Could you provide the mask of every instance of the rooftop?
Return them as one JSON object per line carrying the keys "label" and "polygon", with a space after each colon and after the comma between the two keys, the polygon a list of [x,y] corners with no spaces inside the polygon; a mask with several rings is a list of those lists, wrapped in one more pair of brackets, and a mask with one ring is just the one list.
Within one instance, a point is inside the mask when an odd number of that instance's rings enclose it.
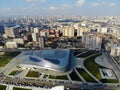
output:
{"label": "rooftop", "polygon": [[18,60],[19,64],[21,65],[28,66],[26,65],[30,66],[33,65],[33,67],[40,67],[38,68],[43,67],[41,68],[56,70],[61,71],[65,71],[67,70],[69,66],[69,62],[71,58],[68,57],[71,57],[70,52],[70,50],[52,49],[54,50],[48,50],[32,51],[28,51],[24,52],[18,56],[19,57],[15,59]]}

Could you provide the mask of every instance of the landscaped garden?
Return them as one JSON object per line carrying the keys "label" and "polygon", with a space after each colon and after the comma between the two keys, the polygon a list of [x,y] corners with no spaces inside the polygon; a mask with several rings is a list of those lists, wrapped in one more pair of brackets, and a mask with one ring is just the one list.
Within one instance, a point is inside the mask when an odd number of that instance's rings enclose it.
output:
{"label": "landscaped garden", "polygon": [[101,75],[99,71],[100,68],[106,68],[96,63],[95,60],[96,57],[100,55],[98,54],[94,54],[86,58],[86,60],[84,62],[85,67],[91,72],[89,73],[91,73],[99,80],[104,83],[116,83],[119,81],[115,79],[102,79]]}
{"label": "landscaped garden", "polygon": [[[13,90],[31,90],[33,89],[29,89],[21,88],[13,87]],[[1,90],[1,89],[0,88],[0,90]]]}
{"label": "landscaped garden", "polygon": [[92,78],[83,68],[76,68],[76,69],[83,78],[88,82],[92,82],[97,83],[97,81]]}
{"label": "landscaped garden", "polygon": [[82,81],[78,75],[76,73],[74,69],[72,72],[72,73],[69,74],[70,78],[74,81]]}
{"label": "landscaped garden", "polygon": [[8,75],[12,75],[13,76],[22,72],[23,71],[17,70],[13,71]]}
{"label": "landscaped garden", "polygon": [[118,83],[118,80],[116,79],[102,79],[101,82],[106,83]]}
{"label": "landscaped garden", "polygon": [[33,77],[38,78],[39,76],[37,71],[31,71],[31,70],[27,73],[26,77]]}
{"label": "landscaped garden", "polygon": [[52,79],[59,79],[64,80],[68,80],[68,79],[67,75],[58,76],[54,76],[50,75],[49,78]]}
{"label": "landscaped garden", "polygon": [[0,90],[6,90],[6,86],[2,85],[0,85]]}
{"label": "landscaped garden", "polygon": [[0,55],[0,67],[3,67],[9,62],[16,56],[21,53],[19,52],[15,51],[17,52],[6,52],[2,55]]}

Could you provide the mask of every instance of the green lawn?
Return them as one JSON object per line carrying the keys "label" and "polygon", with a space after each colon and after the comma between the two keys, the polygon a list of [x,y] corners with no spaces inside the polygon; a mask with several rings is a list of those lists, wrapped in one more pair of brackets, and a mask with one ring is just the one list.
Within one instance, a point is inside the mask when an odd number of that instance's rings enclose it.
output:
{"label": "green lawn", "polygon": [[6,90],[6,86],[2,85],[0,85],[0,90]]}
{"label": "green lawn", "polygon": [[[29,89],[21,88],[13,87],[13,90],[31,90],[33,89]],[[1,89],[0,88],[0,90],[1,90]]]}
{"label": "green lawn", "polygon": [[64,80],[68,80],[68,79],[67,75],[58,76],[54,76],[50,75],[49,78],[52,79],[59,79]]}
{"label": "green lawn", "polygon": [[10,75],[14,76],[17,72],[19,70],[14,70],[16,71],[12,71],[9,75]]}
{"label": "green lawn", "polygon": [[12,75],[13,76],[22,72],[21,70],[14,70],[16,71],[12,71],[9,75]]}
{"label": "green lawn", "polygon": [[117,62],[119,66],[120,68],[120,62]]}
{"label": "green lawn", "polygon": [[0,67],[3,67],[9,62],[16,56],[21,53],[19,52],[5,52],[5,54],[4,55],[0,55]]}
{"label": "green lawn", "polygon": [[102,66],[101,66],[96,63],[95,64],[95,59],[98,55],[99,57],[99,54],[96,54],[89,56],[84,62],[85,67],[96,77],[97,77],[100,81],[102,77],[101,76],[99,70],[99,68],[106,68]]}
{"label": "green lawn", "polygon": [[118,83],[118,80],[114,79],[102,79],[101,82],[106,83]]}
{"label": "green lawn", "polygon": [[76,69],[83,78],[88,82],[92,82],[97,83],[97,81],[92,78],[83,68],[76,68]]}
{"label": "green lawn", "polygon": [[72,80],[77,81],[82,81],[73,69],[72,73],[69,74],[69,76],[70,76]]}
{"label": "green lawn", "polygon": [[29,71],[26,76],[27,77],[34,77],[38,78],[39,76],[38,77],[38,72],[36,71]]}
{"label": "green lawn", "polygon": [[64,76],[57,76],[56,79],[68,80],[68,79],[67,75],[62,75]]}
{"label": "green lawn", "polygon": [[99,68],[106,68],[96,63],[95,60],[96,57],[100,55],[98,54],[94,54],[90,56],[84,61],[84,63],[85,67],[99,80],[104,83],[116,83],[119,81],[115,79],[102,79],[101,75],[99,71]]}

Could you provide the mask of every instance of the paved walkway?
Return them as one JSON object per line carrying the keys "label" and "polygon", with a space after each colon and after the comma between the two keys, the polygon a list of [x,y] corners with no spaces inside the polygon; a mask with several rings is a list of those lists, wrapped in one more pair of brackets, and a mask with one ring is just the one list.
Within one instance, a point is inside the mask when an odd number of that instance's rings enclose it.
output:
{"label": "paved walkway", "polygon": [[72,81],[71,77],[67,74],[68,79],[71,81]]}
{"label": "paved walkway", "polygon": [[[20,86],[14,86],[18,88],[30,89],[31,90],[31,89],[34,90],[51,90],[49,89],[43,88],[37,87],[39,88],[33,87],[28,87],[30,86],[26,87]],[[6,90],[13,90],[14,85],[6,85]]]}
{"label": "paved walkway", "polygon": [[7,85],[6,90],[13,90],[13,86],[11,85]]}
{"label": "paved walkway", "polygon": [[[28,89],[33,90],[62,90],[64,89],[60,88],[61,86],[57,86],[50,89],[37,87],[33,87],[25,86],[26,87],[22,86],[18,86],[10,85],[6,85],[6,90],[13,90],[13,87],[20,88]],[[64,86],[62,86],[62,87],[63,87]]]}
{"label": "paved walkway", "polygon": [[24,78],[27,74],[29,71],[28,69],[24,69],[22,72],[17,75],[14,75],[17,77]]}
{"label": "paved walkway", "polygon": [[84,62],[85,58],[76,58],[76,67],[78,67],[83,68],[84,66]]}
{"label": "paved walkway", "polygon": [[81,53],[76,55],[76,57],[87,52],[89,51],[85,51]]}
{"label": "paved walkway", "polygon": [[87,82],[86,81],[79,73],[76,69],[77,68],[74,69],[76,73],[83,82]]}
{"label": "paved walkway", "polygon": [[84,68],[87,73],[95,80],[99,83],[103,83],[100,81],[94,76],[85,68]]}
{"label": "paved walkway", "polygon": [[103,83],[97,79],[97,78],[88,71],[84,65],[84,62],[85,58],[77,58],[77,62],[76,60],[77,64],[76,67],[78,67],[82,68],[94,79],[99,83]]}
{"label": "paved walkway", "polygon": [[101,55],[95,59],[95,62],[98,64],[107,68],[112,68],[110,64],[109,65],[107,58],[103,55]]}

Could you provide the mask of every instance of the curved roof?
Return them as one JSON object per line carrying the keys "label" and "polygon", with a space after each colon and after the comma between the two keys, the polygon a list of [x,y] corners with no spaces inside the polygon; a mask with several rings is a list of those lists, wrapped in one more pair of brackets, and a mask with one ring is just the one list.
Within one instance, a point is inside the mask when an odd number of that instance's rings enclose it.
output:
{"label": "curved roof", "polygon": [[56,49],[52,50],[46,50],[34,51],[30,51],[24,52],[20,55],[18,59],[19,59],[19,63],[22,65],[31,65],[29,66],[33,65],[35,67],[39,67],[47,69],[55,70],[60,71],[66,71],[68,69],[69,65],[70,54],[70,50],[61,50]]}

